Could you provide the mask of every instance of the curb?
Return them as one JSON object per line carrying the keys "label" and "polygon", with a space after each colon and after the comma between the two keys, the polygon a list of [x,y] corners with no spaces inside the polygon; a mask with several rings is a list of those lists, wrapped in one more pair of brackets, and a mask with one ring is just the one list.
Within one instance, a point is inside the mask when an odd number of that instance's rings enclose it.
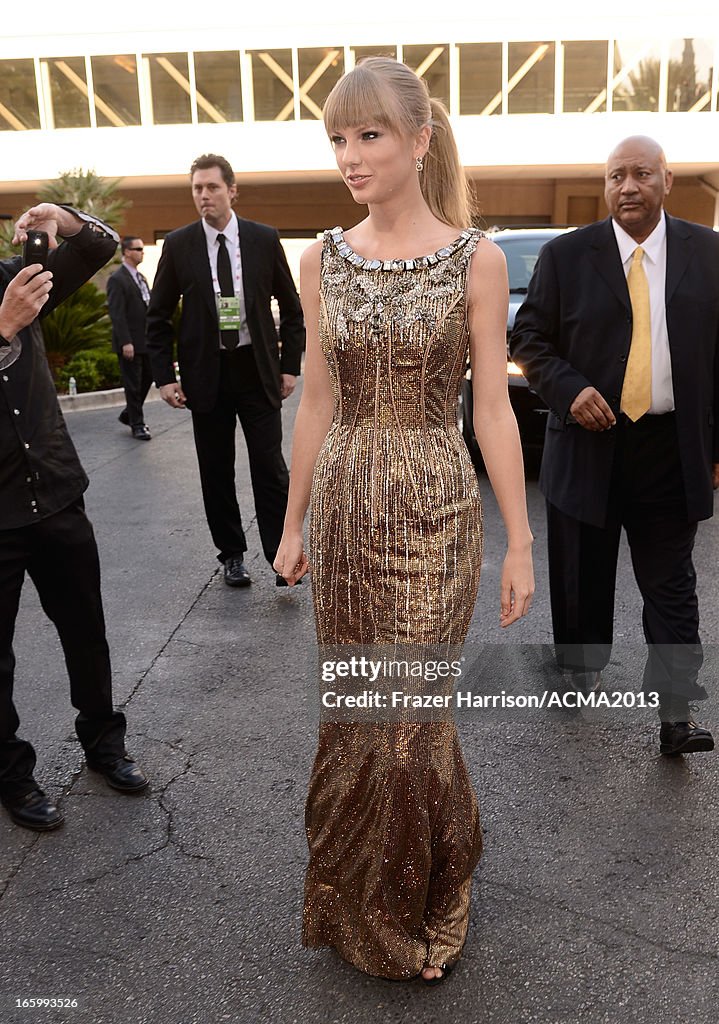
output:
{"label": "curb", "polygon": [[[124,389],[119,388],[96,392],[87,392],[75,396],[65,395],[59,395],[58,400],[63,413],[86,410],[115,407],[125,405],[125,396]],[[146,398],[144,403],[160,400],[159,389],[152,386]]]}

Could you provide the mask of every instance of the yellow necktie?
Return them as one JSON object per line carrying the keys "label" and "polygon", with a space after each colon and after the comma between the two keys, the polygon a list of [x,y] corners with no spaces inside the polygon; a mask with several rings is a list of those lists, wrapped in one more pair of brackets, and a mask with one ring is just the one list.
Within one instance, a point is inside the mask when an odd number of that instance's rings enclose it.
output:
{"label": "yellow necktie", "polygon": [[651,328],[649,290],[647,277],[641,262],[645,251],[638,246],[634,251],[632,263],[627,278],[633,318],[633,326],[631,343],[621,397],[621,409],[632,421],[636,421],[650,409],[652,395],[651,390],[652,379],[651,370]]}

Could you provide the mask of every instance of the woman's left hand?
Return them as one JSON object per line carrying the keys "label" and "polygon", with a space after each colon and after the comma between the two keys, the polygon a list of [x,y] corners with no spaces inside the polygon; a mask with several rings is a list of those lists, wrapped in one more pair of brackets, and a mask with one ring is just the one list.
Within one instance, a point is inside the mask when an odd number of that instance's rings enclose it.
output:
{"label": "woman's left hand", "polygon": [[526,615],[530,608],[535,587],[531,549],[531,545],[521,549],[509,549],[504,560],[501,583],[500,600],[500,624],[503,629]]}
{"label": "woman's left hand", "polygon": [[276,557],[273,563],[273,568],[278,575],[282,576],[289,586],[294,586],[303,576],[309,572],[309,564],[307,556],[304,550],[302,532],[298,531],[295,535],[284,530]]}

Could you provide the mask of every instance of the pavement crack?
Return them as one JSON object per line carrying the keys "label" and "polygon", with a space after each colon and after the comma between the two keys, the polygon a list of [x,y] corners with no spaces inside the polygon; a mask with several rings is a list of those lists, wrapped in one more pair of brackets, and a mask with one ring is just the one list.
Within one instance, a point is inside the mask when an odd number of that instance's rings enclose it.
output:
{"label": "pavement crack", "polygon": [[15,878],[19,873],[39,840],[39,834],[30,837],[28,845],[23,848],[21,856],[16,865],[11,868],[0,889],[0,902],[1,902]]}
{"label": "pavement crack", "polygon": [[[171,777],[162,788],[152,792],[151,797],[166,817],[165,837],[150,849],[138,854],[124,857],[122,861],[105,870],[93,875],[86,875],[65,886],[31,891],[30,896],[44,896],[67,893],[68,889],[73,889],[89,884],[96,884],[106,879],[117,875],[133,864],[139,863],[157,855],[170,847],[177,850],[179,854],[188,859],[212,862],[212,858],[188,851],[177,836],[174,810],[166,804],[165,799],[168,790],[179,780],[187,776],[192,770],[193,758],[204,751],[198,750],[189,755],[176,745],[168,741],[157,741],[185,753],[186,759],[184,766]],[[15,877],[22,866],[22,861],[13,873],[7,884]]]}
{"label": "pavement crack", "polygon": [[219,565],[201,588],[157,652],[128,695],[118,706],[122,711],[128,706],[158,662],[163,656],[179,631],[185,623],[216,578],[220,571]]}
{"label": "pavement crack", "polygon": [[[201,854],[192,853],[186,849],[178,836],[175,821],[175,810],[165,802],[165,796],[172,785],[189,774],[192,769],[194,758],[209,748],[201,748],[187,755],[187,762],[184,769],[171,778],[158,795],[158,804],[167,816],[167,845],[171,845],[175,848],[185,857],[189,859],[212,862],[212,858]],[[183,749],[167,741],[163,741],[169,746],[176,750]]]}
{"label": "pavement crack", "polygon": [[141,731],[134,731],[132,735],[166,747],[192,760],[196,756],[213,748],[208,746],[204,747],[200,747],[188,752],[182,744],[182,740],[178,740],[174,742],[165,738],[157,737]]}

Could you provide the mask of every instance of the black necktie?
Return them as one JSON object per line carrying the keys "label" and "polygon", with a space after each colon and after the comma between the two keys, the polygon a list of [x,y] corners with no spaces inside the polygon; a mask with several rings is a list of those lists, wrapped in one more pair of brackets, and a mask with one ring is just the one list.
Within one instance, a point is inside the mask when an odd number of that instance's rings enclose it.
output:
{"label": "black necktie", "polygon": [[[220,288],[220,294],[224,297],[235,297],[234,279],[229,255],[224,234],[220,233],[217,237],[218,243],[217,266],[217,277]],[[221,332],[222,346],[228,350],[233,350],[239,345],[239,332],[235,330],[226,330]]]}

